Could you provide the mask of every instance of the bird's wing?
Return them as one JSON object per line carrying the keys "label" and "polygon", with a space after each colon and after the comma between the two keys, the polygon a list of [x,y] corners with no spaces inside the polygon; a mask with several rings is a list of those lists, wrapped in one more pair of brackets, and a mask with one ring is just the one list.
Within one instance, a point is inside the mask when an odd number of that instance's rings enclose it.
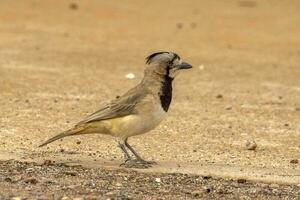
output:
{"label": "bird's wing", "polygon": [[136,91],[136,87],[135,90],[131,90],[122,96],[103,106],[97,111],[94,113],[88,116],[77,124],[78,125],[85,123],[89,123],[91,122],[109,119],[120,117],[132,114],[134,114],[135,107],[138,102],[145,96],[145,93]]}

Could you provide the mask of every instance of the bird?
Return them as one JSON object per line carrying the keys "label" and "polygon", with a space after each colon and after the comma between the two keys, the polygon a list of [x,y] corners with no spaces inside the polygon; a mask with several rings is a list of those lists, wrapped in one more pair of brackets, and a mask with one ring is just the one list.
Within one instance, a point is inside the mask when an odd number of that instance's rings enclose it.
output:
{"label": "bird", "polygon": [[122,95],[115,98],[108,103],[102,105],[99,110],[89,115],[72,128],[61,133],[49,139],[40,145],[39,148],[57,140],[69,136],[73,136],[96,133],[113,136],[117,139],[118,146],[124,154],[125,159],[121,166],[128,168],[148,168],[157,163],[156,162],[144,160],[133,148],[128,142],[128,138],[134,136],[146,133],[158,126],[163,119],[165,118],[172,100],[172,83],[174,79],[181,70],[190,69],[192,65],[182,60],[179,55],[173,52],[163,51],[159,52],[153,53],[146,58],[144,76],[140,83]]}

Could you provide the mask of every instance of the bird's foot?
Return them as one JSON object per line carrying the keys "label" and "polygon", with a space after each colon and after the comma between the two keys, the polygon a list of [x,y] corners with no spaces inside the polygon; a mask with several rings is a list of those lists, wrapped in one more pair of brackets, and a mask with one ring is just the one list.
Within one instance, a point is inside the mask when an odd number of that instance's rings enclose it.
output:
{"label": "bird's foot", "polygon": [[142,159],[137,161],[139,161],[139,162],[151,165],[157,165],[157,162],[153,161],[147,161]]}
{"label": "bird's foot", "polygon": [[152,167],[153,164],[156,164],[156,162],[150,161],[141,160],[133,159],[127,159],[125,162],[120,165],[121,166],[127,168],[135,168],[144,169]]}

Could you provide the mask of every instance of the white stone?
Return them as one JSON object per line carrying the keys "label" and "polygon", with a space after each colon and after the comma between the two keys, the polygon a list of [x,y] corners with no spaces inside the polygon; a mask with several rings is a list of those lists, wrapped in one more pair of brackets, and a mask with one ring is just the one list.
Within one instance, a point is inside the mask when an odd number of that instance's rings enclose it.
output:
{"label": "white stone", "polygon": [[128,73],[128,75],[127,73],[125,77],[128,79],[134,79],[135,77],[136,76],[132,73]]}

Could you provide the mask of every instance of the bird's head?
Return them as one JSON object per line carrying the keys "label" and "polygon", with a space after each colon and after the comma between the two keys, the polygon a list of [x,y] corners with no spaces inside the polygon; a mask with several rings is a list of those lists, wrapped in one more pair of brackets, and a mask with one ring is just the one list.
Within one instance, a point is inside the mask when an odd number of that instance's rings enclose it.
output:
{"label": "bird's head", "polygon": [[184,69],[189,69],[193,67],[189,64],[181,60],[181,59],[176,53],[170,52],[159,52],[149,55],[146,59],[146,64],[150,65],[147,70],[151,70],[151,71],[161,75],[166,75],[173,79],[178,73],[180,71]]}

